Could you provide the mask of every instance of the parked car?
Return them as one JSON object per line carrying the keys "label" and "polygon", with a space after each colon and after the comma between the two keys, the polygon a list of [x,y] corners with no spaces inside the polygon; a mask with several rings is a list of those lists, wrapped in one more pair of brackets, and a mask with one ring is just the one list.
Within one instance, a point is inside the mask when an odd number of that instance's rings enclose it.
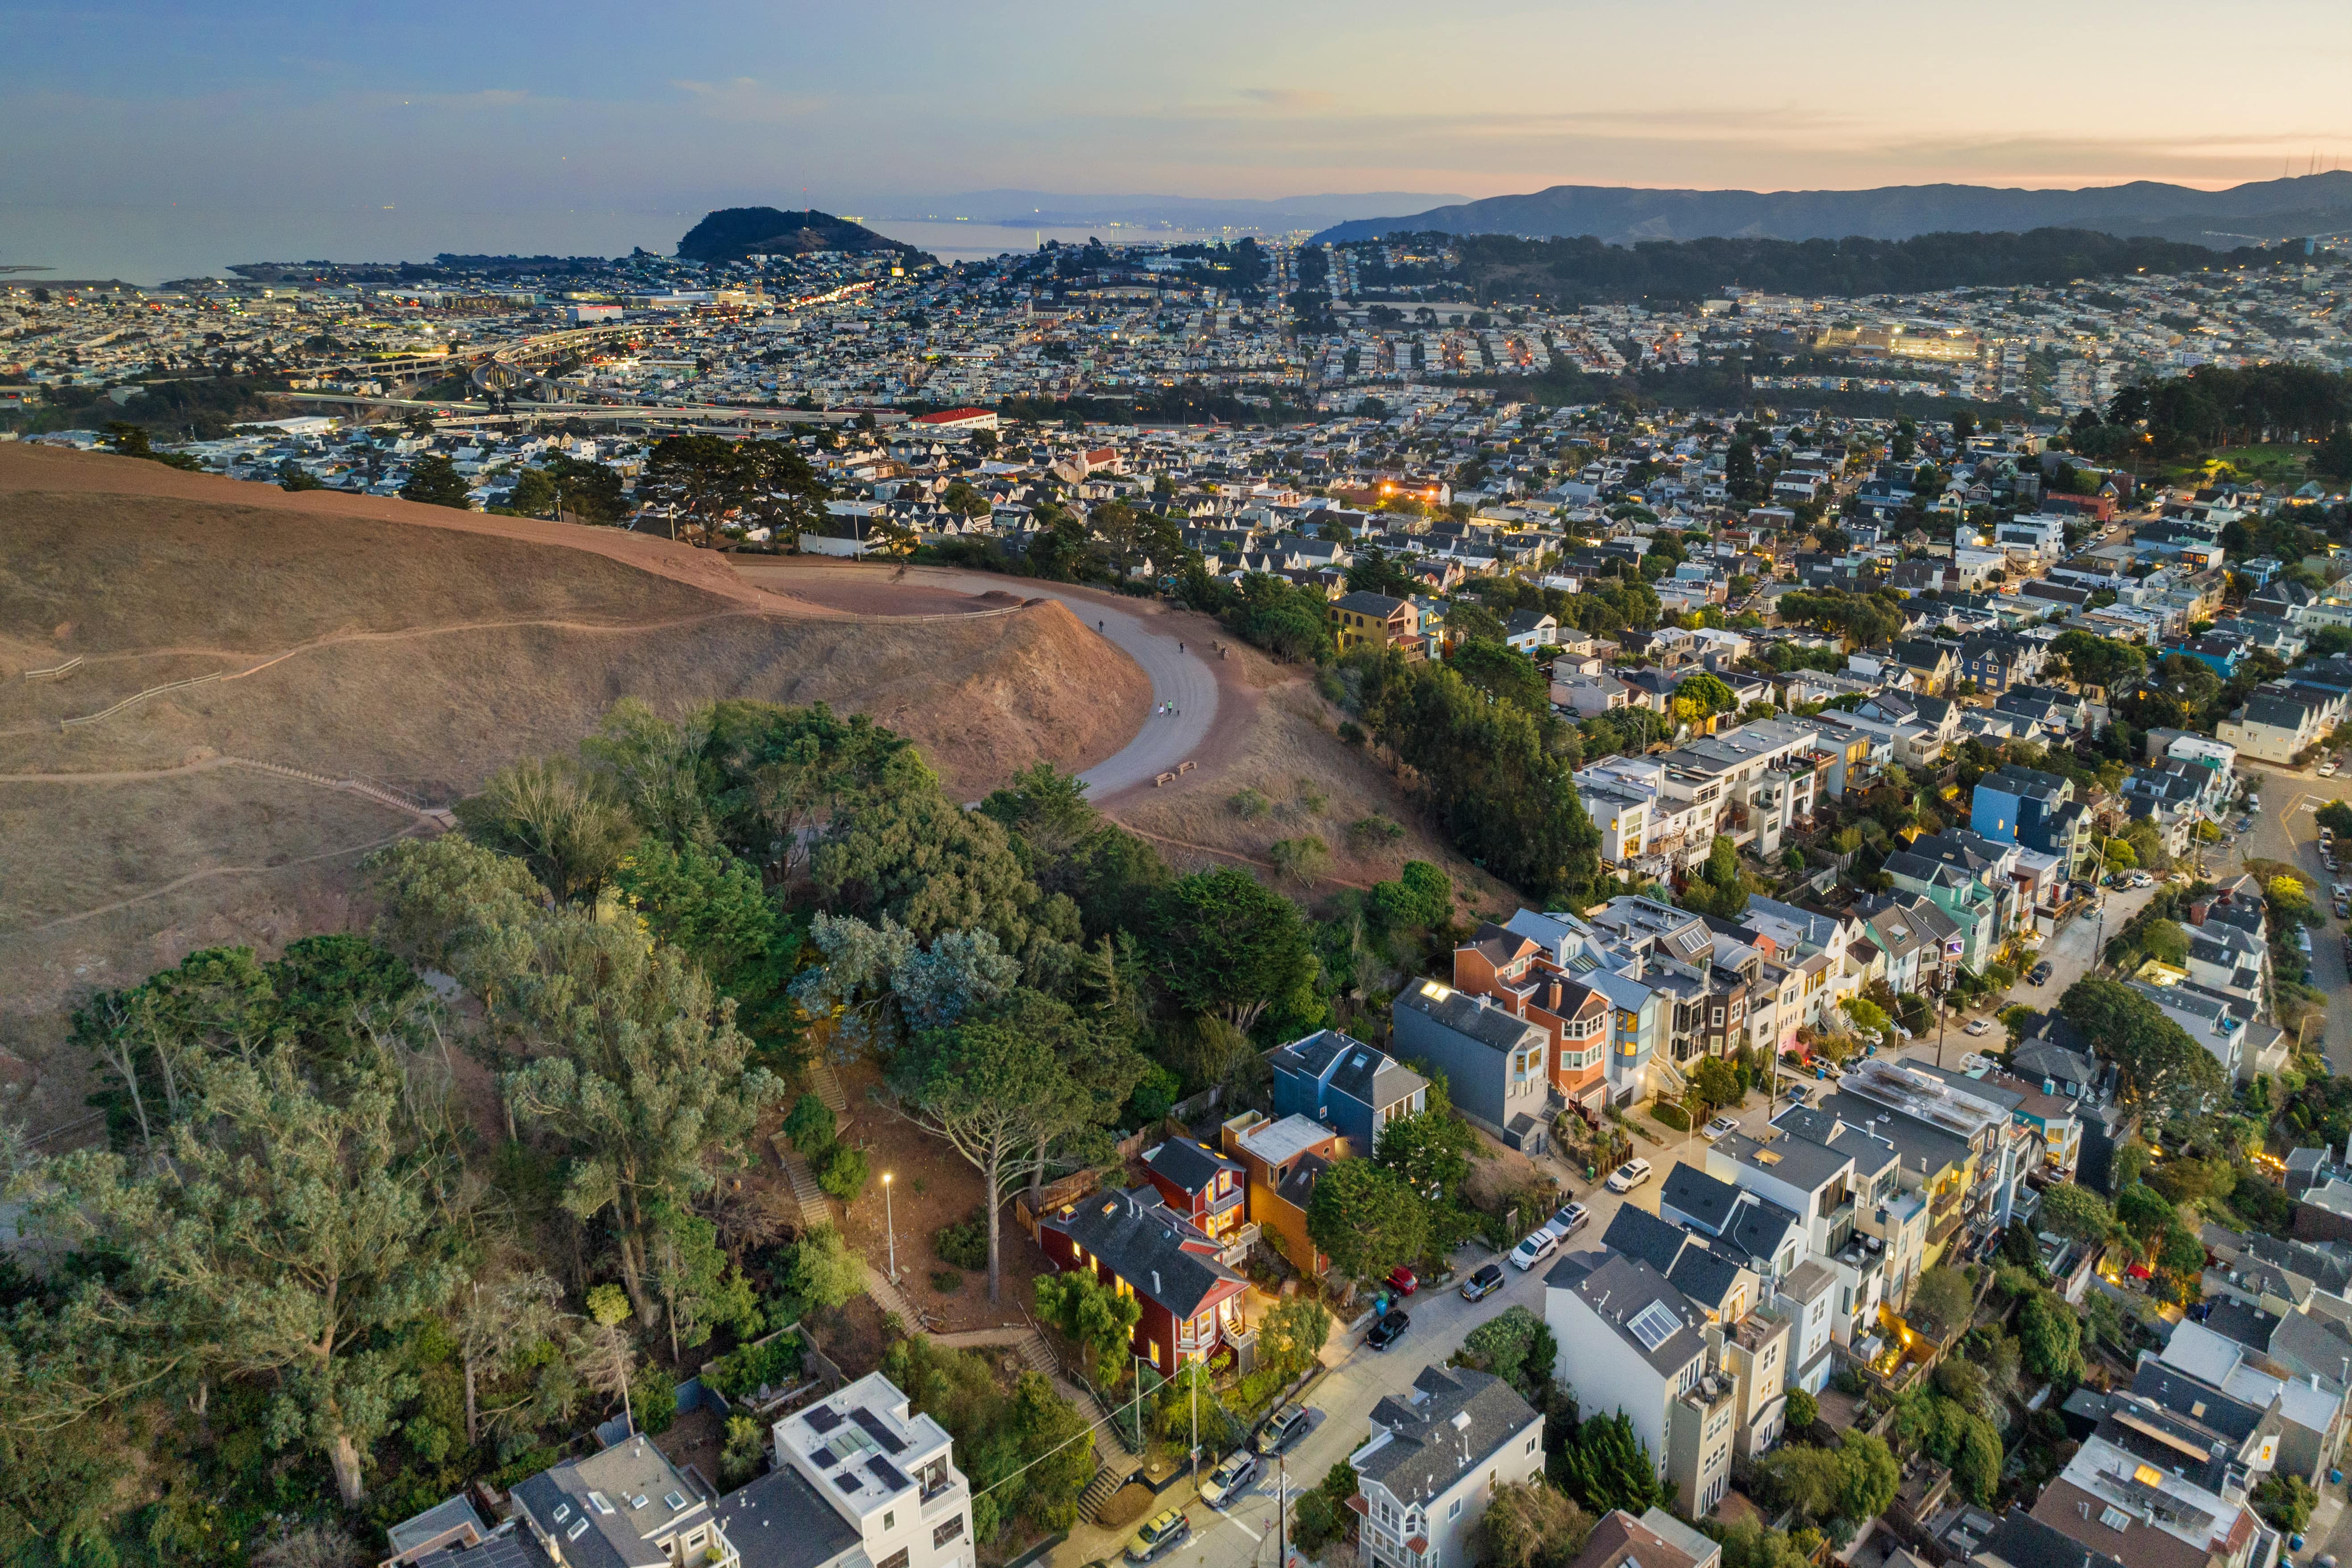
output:
{"label": "parked car", "polygon": [[2047,983],[2053,973],[2053,966],[2047,960],[2035,963],[2029,974],[2029,983],[2038,987]]}
{"label": "parked car", "polygon": [[[1270,1457],[1280,1452],[1309,1429],[1310,1422],[1307,1407],[1292,1403],[1285,1406],[1265,1423],[1257,1435],[1255,1446],[1260,1455]],[[1402,1313],[1391,1313],[1391,1317],[1402,1317]]]}
{"label": "parked car", "polygon": [[1228,1455],[1213,1471],[1200,1489],[1200,1499],[1213,1508],[1227,1508],[1257,1474],[1260,1463],[1258,1456],[1243,1448]]}
{"label": "parked car", "polygon": [[1386,1282],[1399,1296],[1410,1296],[1419,1289],[1419,1279],[1411,1268],[1401,1264],[1392,1268],[1385,1278]]}
{"label": "parked car", "polygon": [[1728,1115],[1717,1115],[1706,1123],[1703,1134],[1708,1142],[1713,1142],[1724,1136],[1738,1130],[1738,1121]]}
{"label": "parked car", "polygon": [[1547,1226],[1532,1232],[1515,1247],[1509,1255],[1510,1262],[1522,1271],[1530,1269],[1558,1247],[1560,1238]]}
{"label": "parked car", "polygon": [[1169,1509],[1148,1519],[1126,1547],[1125,1558],[1128,1563],[1139,1565],[1150,1563],[1189,1540],[1191,1533],[1189,1521],[1180,1510]]}
{"label": "parked car", "polygon": [[1782,1098],[1789,1106],[1801,1106],[1809,1104],[1812,1090],[1809,1085],[1798,1084],[1788,1089]]}
{"label": "parked car", "polygon": [[1505,1277],[1499,1265],[1489,1263],[1475,1270],[1461,1287],[1460,1294],[1466,1300],[1476,1301],[1502,1288]]}
{"label": "parked car", "polygon": [[1964,1032],[1972,1037],[1980,1037],[1990,1032],[1993,1027],[1991,1021],[1981,1017],[1971,1020],[1965,1027]]}
{"label": "parked car", "polygon": [[1569,1202],[1556,1211],[1546,1226],[1560,1241],[1564,1241],[1590,1222],[1591,1215],[1586,1206],[1579,1203]]}
{"label": "parked car", "polygon": [[1376,1352],[1384,1351],[1397,1342],[1410,1327],[1410,1316],[1402,1310],[1392,1310],[1381,1318],[1374,1326],[1367,1339],[1368,1345]]}
{"label": "parked car", "polygon": [[1652,1167],[1646,1160],[1638,1157],[1625,1163],[1611,1173],[1605,1184],[1609,1190],[1621,1194],[1627,1193],[1648,1180],[1652,1174]]}

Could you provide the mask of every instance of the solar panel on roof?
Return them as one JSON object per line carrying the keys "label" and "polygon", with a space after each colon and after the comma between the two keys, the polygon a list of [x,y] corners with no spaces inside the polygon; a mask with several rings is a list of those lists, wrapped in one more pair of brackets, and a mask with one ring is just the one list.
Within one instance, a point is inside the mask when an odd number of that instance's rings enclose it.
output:
{"label": "solar panel on roof", "polygon": [[861,1407],[850,1412],[850,1418],[875,1438],[888,1454],[903,1453],[907,1446],[904,1440],[890,1432],[887,1425],[872,1412]]}
{"label": "solar panel on roof", "polygon": [[818,1405],[807,1413],[807,1419],[811,1426],[822,1434],[828,1433],[840,1424],[841,1416],[828,1405]]}
{"label": "solar panel on roof", "polygon": [[908,1478],[886,1458],[876,1455],[867,1461],[867,1468],[886,1487],[894,1491],[907,1489],[912,1484]]}
{"label": "solar panel on roof", "polygon": [[1632,1319],[1627,1326],[1647,1351],[1654,1352],[1673,1335],[1680,1325],[1676,1315],[1660,1302],[1653,1301]]}
{"label": "solar panel on roof", "polygon": [[860,1489],[861,1483],[852,1470],[845,1469],[831,1478],[837,1489],[847,1494],[854,1494]]}

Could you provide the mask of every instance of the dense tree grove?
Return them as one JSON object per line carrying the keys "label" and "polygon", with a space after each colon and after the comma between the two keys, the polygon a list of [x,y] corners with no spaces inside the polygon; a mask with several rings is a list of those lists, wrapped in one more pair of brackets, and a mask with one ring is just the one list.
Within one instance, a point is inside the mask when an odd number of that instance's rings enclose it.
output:
{"label": "dense tree grove", "polygon": [[[1086,803],[1082,784],[1041,763],[973,811],[953,804],[911,745],[860,717],[732,701],[667,718],[623,701],[571,753],[515,763],[457,808],[458,832],[394,844],[366,864],[379,914],[372,931],[303,938],[266,962],[246,949],[201,951],[135,986],[94,994],[74,1015],[71,1041],[97,1068],[105,1148],[16,1163],[13,1184],[42,1268],[0,1263],[0,1552],[23,1562],[245,1560],[274,1520],[330,1531],[403,1517],[478,1478],[504,1487],[548,1465],[572,1434],[628,1400],[649,1426],[668,1419],[670,1385],[705,1357],[858,1294],[866,1265],[834,1230],[803,1233],[739,1177],[770,1118],[845,1199],[869,1179],[865,1159],[813,1095],[787,1108],[784,1083],[814,1049],[867,1052],[885,1067],[886,1106],[968,1158],[999,1197],[1106,1156],[1112,1138],[1360,1000],[1384,951],[1451,929],[1452,886],[1418,861],[1318,924],[1287,897],[1232,868],[1183,876]],[[989,1361],[894,1350],[917,1406],[940,1412],[975,1478],[1006,1479],[978,1526],[1064,1524],[1091,1460],[1063,1445],[1084,1423],[1039,1380],[1003,1384]],[[1429,1211],[1394,1170],[1366,1159],[1348,1164],[1410,1200],[1370,1243],[1381,1257],[1417,1257]],[[1417,1180],[1460,1182],[1451,1121],[1391,1151]],[[1080,1301],[1040,1303],[1080,1337],[1117,1335],[1120,1321]],[[994,1205],[978,1227],[995,1289],[1000,1251]],[[757,1435],[721,1463],[736,1476],[753,1461]]]}

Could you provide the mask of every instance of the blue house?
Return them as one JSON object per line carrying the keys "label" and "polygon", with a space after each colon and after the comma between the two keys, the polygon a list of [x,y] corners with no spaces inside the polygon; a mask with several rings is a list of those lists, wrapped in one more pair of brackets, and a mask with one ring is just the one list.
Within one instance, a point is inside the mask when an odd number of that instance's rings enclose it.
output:
{"label": "blue house", "polygon": [[1428,1081],[1382,1051],[1339,1032],[1326,1029],[1279,1047],[1270,1057],[1274,1079],[1274,1112],[1276,1120],[1295,1113],[1330,1127],[1349,1141],[1348,1155],[1368,1157],[1374,1152],[1378,1130],[1389,1121],[1426,1110]]}
{"label": "blue house", "polygon": [[2235,674],[2247,651],[2248,645],[2242,639],[2212,632],[2188,641],[2167,646],[2164,650],[2167,655],[2179,654],[2197,659],[2226,680]]}
{"label": "blue house", "polygon": [[2086,808],[2074,799],[2072,780],[2010,763],[1979,779],[1973,791],[1969,828],[1982,837],[2061,857],[2070,876],[2083,876],[2092,844],[2091,821]]}

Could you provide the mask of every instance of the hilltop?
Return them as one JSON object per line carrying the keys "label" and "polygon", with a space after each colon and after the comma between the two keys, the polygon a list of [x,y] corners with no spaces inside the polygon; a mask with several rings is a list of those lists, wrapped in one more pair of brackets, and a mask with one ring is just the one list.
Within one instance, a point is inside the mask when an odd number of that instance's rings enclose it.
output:
{"label": "hilltop", "polygon": [[[0,892],[0,1079],[36,1086],[14,1102],[41,1126],[74,1117],[84,1064],[61,1058],[62,1009],[93,987],[127,984],[202,946],[251,944],[271,952],[291,939],[365,920],[352,903],[356,861],[376,845],[438,826],[415,806],[446,806],[512,760],[569,750],[617,699],[635,695],[672,718],[700,703],[734,696],[866,712],[918,742],[958,798],[973,798],[1039,758],[1066,768],[1092,765],[1130,738],[1150,701],[1143,673],[1055,603],[931,594],[910,605],[922,620],[860,616],[749,586],[718,556],[634,534],[227,481],[129,459],[7,443],[0,450],[0,729],[8,756],[0,783],[0,840],[10,847]],[[61,725],[167,683],[201,679],[92,723]],[[24,677],[82,659],[63,679]]]}
{"label": "hilltop", "polygon": [[2352,172],[2332,172],[2207,191],[2149,181],[2074,190],[2021,190],[1948,184],[1848,191],[1712,191],[1559,185],[1531,194],[1492,197],[1390,218],[1360,218],[1325,228],[1315,241],[1333,243],[1420,232],[1595,237],[1612,244],[1723,237],[1798,240],[1862,237],[1891,240],[1939,232],[2017,232],[2051,227],[2090,229],[2119,237],[2165,238],[2228,250],[2247,243],[2328,232],[2352,226]]}
{"label": "hilltop", "polygon": [[677,254],[682,259],[710,263],[740,260],[753,254],[793,256],[810,252],[897,253],[919,262],[933,259],[912,246],[888,238],[850,220],[814,210],[785,211],[763,206],[721,209],[708,214],[678,243]]}

